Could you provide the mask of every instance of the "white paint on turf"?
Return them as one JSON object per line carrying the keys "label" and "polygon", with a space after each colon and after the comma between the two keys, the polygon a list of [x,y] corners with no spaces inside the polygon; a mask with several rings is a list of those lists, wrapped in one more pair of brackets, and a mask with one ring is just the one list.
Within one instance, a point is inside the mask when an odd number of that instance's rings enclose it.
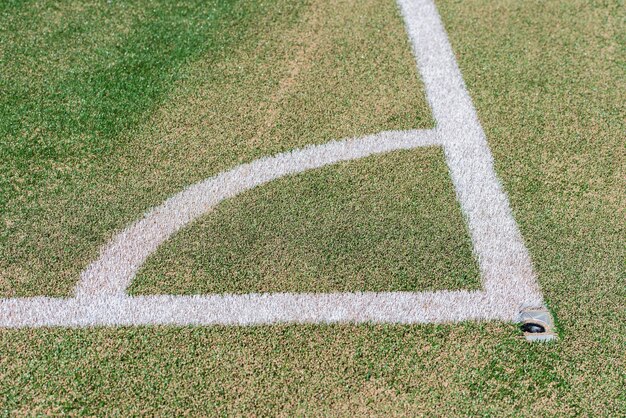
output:
{"label": "white paint on turf", "polygon": [[287,175],[298,173],[343,161],[354,160],[376,154],[398,150],[438,144],[435,131],[424,130],[420,131],[389,131],[366,137],[326,143],[258,159],[250,163],[241,165],[189,187],[150,211],[140,220],[117,235],[102,251],[99,259],[90,265],[82,274],[76,290],[77,297],[88,297],[92,295],[112,295],[123,296],[135,275],[148,256],[157,249],[159,245],[184,226],[206,213],[225,199],[234,197],[244,191]]}
{"label": "white paint on turf", "polygon": [[[495,319],[517,321],[522,309],[542,306],[543,302],[529,256],[510,210],[508,201],[494,172],[492,156],[438,14],[432,0],[398,0],[436,124],[433,130],[394,131],[313,146],[256,160],[239,166],[189,187],[146,213],[143,218],[119,233],[101,252],[100,257],[81,274],[74,298],[55,298],[41,297],[0,299],[0,326],[9,327],[173,324],[264,324],[284,322],[315,323],[344,322],[374,322],[421,323]],[[443,146],[458,200],[467,222],[483,280],[483,291],[385,292],[306,294],[286,293],[237,295],[159,296],[127,296],[126,289],[143,263],[165,240],[224,200],[247,190],[281,177],[339,162],[357,159],[376,154],[431,145]]]}

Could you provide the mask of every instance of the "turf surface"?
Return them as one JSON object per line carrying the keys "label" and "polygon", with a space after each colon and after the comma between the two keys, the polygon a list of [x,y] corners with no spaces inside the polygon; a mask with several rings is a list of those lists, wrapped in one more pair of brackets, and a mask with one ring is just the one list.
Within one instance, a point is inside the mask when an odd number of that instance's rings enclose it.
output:
{"label": "turf surface", "polygon": [[181,294],[279,292],[392,291],[451,290],[481,288],[478,268],[472,257],[471,240],[466,232],[441,149],[433,148],[399,152],[331,166],[296,176],[289,176],[248,192],[222,204],[203,222],[199,222],[159,248],[158,253],[146,263],[129,290],[131,294]]}
{"label": "turf surface", "polygon": [[[190,33],[178,36],[180,43],[207,45],[200,58],[172,69],[169,78],[154,70],[146,74],[141,68],[152,66],[153,56],[168,52],[150,26],[144,30],[154,34],[142,44],[129,43],[135,50],[111,58],[102,66],[116,68],[118,60],[145,50],[151,51],[140,65],[124,65],[124,73],[114,80],[124,86],[119,89],[139,92],[155,88],[149,73],[163,78],[161,103],[154,102],[151,111],[135,114],[128,107],[129,128],[118,133],[94,131],[91,124],[58,117],[76,133],[58,142],[70,141],[75,148],[94,147],[80,155],[65,151],[55,157],[12,152],[16,146],[37,150],[36,140],[52,140],[35,125],[28,130],[36,139],[31,143],[18,135],[6,137],[4,166],[12,187],[23,192],[8,191],[4,213],[6,229],[0,241],[1,265],[0,293],[5,296],[70,295],[81,270],[98,255],[99,249],[113,234],[141,216],[143,212],[188,185],[254,158],[316,143],[390,129],[433,126],[397,9],[388,1],[382,10],[376,2],[363,3],[363,14],[353,14],[350,1],[333,7],[278,1],[256,5],[233,3],[179,10],[162,4],[160,21],[170,22],[185,19]],[[72,78],[74,89],[84,89],[85,108],[106,106],[99,92]],[[104,118],[106,126],[119,124],[118,115],[93,112],[93,118]],[[225,9],[215,25],[206,24],[206,12]],[[54,49],[35,50],[39,54],[54,54]],[[50,99],[62,115],[66,108]],[[37,106],[38,96],[28,100],[29,105]],[[15,107],[7,104],[7,112],[19,112]],[[176,29],[161,23],[165,32]],[[140,103],[142,93],[131,97]],[[106,33],[113,28],[98,25]],[[102,45],[116,51],[118,45]],[[70,44],[72,32],[62,45]],[[19,66],[11,74],[21,75]],[[137,13],[147,7],[136,5]],[[344,26],[352,21],[354,30]]]}
{"label": "turf surface", "polygon": [[[350,326],[198,327],[0,330],[0,410],[34,414],[59,412],[98,413],[200,412],[291,415],[313,410],[329,414],[546,415],[623,415],[626,410],[624,362],[626,281],[624,239],[624,61],[623,9],[618,2],[445,2],[436,2],[494,155],[497,170],[534,261],[545,296],[557,317],[561,340],[551,345],[526,344],[513,325],[500,323],[411,326]],[[105,140],[110,146],[81,154],[92,141],[79,139],[94,133],[88,126],[76,136],[38,134],[46,123],[36,120],[14,132],[4,126],[2,169],[10,174],[3,193],[3,231],[0,267],[3,297],[18,294],[68,294],[84,262],[93,258],[108,235],[135,218],[138,213],[190,182],[239,161],[210,156],[203,141],[191,145],[201,129],[196,122],[214,117],[209,108],[199,117],[193,103],[207,104],[208,97],[184,96],[187,70],[180,70],[177,85],[140,112],[122,115],[145,120],[138,128],[133,122]],[[277,3],[264,3],[277,13],[250,13],[249,18],[261,16],[286,30],[313,9],[307,4],[285,9]],[[362,112],[362,128],[382,129],[393,123],[430,123],[417,103],[395,120],[375,119],[385,112]],[[18,135],[22,130],[26,138],[81,144],[60,150],[54,158],[17,152],[27,141]],[[228,114],[213,129],[223,130],[224,151],[235,147],[245,122]],[[20,111],[11,94],[2,96],[2,120],[28,121],[33,107]],[[18,76],[25,68],[2,58],[3,88],[18,86]],[[329,131],[273,146],[290,148],[302,141],[321,141],[324,134],[359,132],[353,125],[340,133],[340,121]],[[32,4],[6,3],[2,16],[37,15]],[[244,97],[249,67],[238,68],[226,59],[223,65],[234,77],[241,77]],[[229,97],[237,87],[210,78],[206,85]],[[289,72],[290,65],[258,94],[266,98]],[[266,144],[238,155],[245,160],[274,149]],[[332,102],[347,109],[359,106],[331,95],[320,113]],[[165,126],[168,133],[145,150],[142,145]],[[387,71],[379,75],[388,85],[405,86],[395,78]],[[216,56],[202,53],[190,65],[212,69],[202,58]],[[37,37],[46,31],[22,22],[22,29]],[[347,2],[345,6],[368,23],[369,15]],[[261,29],[250,29],[244,36],[268,39]],[[356,102],[360,106],[376,108],[372,97]],[[4,58],[10,49],[3,34],[0,50]],[[218,21],[227,21],[235,8],[226,8]],[[73,63],[59,54],[59,68]],[[55,71],[53,65],[43,64],[39,71]],[[77,53],[87,67],[94,60]],[[7,67],[17,75],[6,82]],[[32,101],[49,99],[44,91]],[[232,100],[258,108],[253,101]],[[175,123],[190,114],[189,124]],[[58,19],[61,26],[72,19]]]}

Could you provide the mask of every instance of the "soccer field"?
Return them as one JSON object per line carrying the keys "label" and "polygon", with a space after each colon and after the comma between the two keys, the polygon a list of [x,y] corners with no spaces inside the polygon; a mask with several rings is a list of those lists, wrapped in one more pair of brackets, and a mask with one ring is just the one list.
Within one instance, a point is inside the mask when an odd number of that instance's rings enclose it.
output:
{"label": "soccer field", "polygon": [[[0,211],[0,409],[3,413],[285,415],[533,415],[578,414],[621,415],[625,413],[626,258],[624,221],[625,13],[620,3],[436,1],[437,12],[429,1],[364,0],[239,2],[214,0],[207,2],[8,2],[0,5]],[[525,341],[517,323],[521,310],[548,307],[559,339],[542,345]]]}

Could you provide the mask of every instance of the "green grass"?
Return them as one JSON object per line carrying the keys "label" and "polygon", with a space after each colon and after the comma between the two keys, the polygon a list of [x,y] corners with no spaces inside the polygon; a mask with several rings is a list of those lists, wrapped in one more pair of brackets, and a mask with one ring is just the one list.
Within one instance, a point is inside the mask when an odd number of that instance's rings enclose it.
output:
{"label": "green grass", "polygon": [[[143,414],[151,412],[168,415],[188,412],[213,415],[293,415],[414,414],[419,411],[434,412],[442,405],[448,414],[495,413],[515,406],[517,394],[551,397],[554,392],[572,389],[567,376],[559,375],[554,353],[547,346],[527,344],[519,339],[517,328],[511,325],[482,324],[436,326],[345,326],[191,327],[108,328],[93,330],[29,330],[11,331],[11,338],[0,339],[0,351],[5,352],[20,347],[3,366],[3,381],[9,383],[3,389],[3,407],[21,414],[62,413],[96,415],[106,411],[113,414]],[[517,404],[525,404],[527,399],[518,399]],[[470,338],[476,335],[494,338]]]}
{"label": "green grass", "polygon": [[[246,21],[255,10],[254,6],[245,7],[235,2],[217,1],[207,4],[199,2],[175,5],[162,2],[83,2],[79,4],[48,2],[16,2],[6,3],[0,11],[3,17],[2,40],[2,87],[0,129],[3,165],[2,204],[21,192],[21,187],[33,186],[45,180],[48,172],[46,165],[61,164],[79,158],[102,158],[110,154],[114,148],[124,145],[118,135],[140,122],[147,112],[163,101],[169,90],[183,75],[181,67],[201,55],[213,58],[242,37],[241,32],[229,26],[246,27]],[[32,168],[41,168],[35,176]]]}
{"label": "green grass", "polygon": [[[147,1],[143,2],[9,2],[2,7],[2,18],[0,82],[0,204],[4,229],[0,237],[0,292],[6,294],[67,293],[77,273],[71,266],[94,254],[90,246],[105,238],[106,231],[119,226],[133,209],[107,206],[106,188],[111,193],[110,180],[117,176],[128,176],[127,167],[115,163],[121,152],[131,146],[132,131],[162,105],[176,84],[185,78],[187,65],[202,56],[213,64],[243,38],[253,36],[245,31],[251,19],[267,10],[253,3],[221,1],[188,3],[184,5]],[[107,207],[116,215],[96,213]],[[277,6],[269,16],[281,12]],[[146,204],[135,196],[136,203]]]}
{"label": "green grass", "polygon": [[[113,234],[140,217],[142,213],[184,187],[248,160],[298,147],[382,130],[433,126],[398,12],[390,2],[383,9],[375,2],[363,3],[363,14],[354,14],[350,3],[338,3],[334,9],[300,2],[275,1],[256,5],[229,3],[214,25],[205,18],[212,5],[190,7],[196,14],[160,5],[164,22],[183,19],[207,28],[189,40],[181,35],[162,35],[184,40],[183,44],[207,47],[174,69],[163,83],[161,101],[140,115],[128,112],[130,127],[97,142],[109,143],[108,151],[93,151],[88,154],[63,153],[57,159],[25,154],[11,155],[5,166],[12,186],[21,193],[7,192],[7,202],[2,214],[5,229],[0,238],[0,294],[5,296],[70,295],[82,269],[97,257],[99,249]],[[86,138],[98,135],[88,126],[70,124],[77,136],[49,136],[35,125],[25,131],[49,141],[73,141],[75,149],[92,144]],[[152,26],[141,29],[147,32],[145,45],[119,41],[158,56],[169,49],[158,43],[158,33]],[[158,83],[132,67],[120,78],[137,82],[139,87],[128,86],[132,90],[151,89]],[[74,80],[75,89],[86,91],[85,100],[102,108],[104,99],[79,80]],[[117,26],[125,27],[119,19],[93,28],[85,22],[95,39]],[[53,65],[44,76],[56,79],[64,74]],[[5,144],[27,143],[26,139],[7,136]],[[102,67],[116,69],[114,57],[103,61]],[[56,54],[53,48],[33,51],[44,56]],[[66,60],[73,60],[84,51],[68,51]],[[170,57],[145,59],[150,62],[169,61]],[[15,48],[25,42],[22,37],[15,37]],[[20,78],[20,68],[12,68],[15,78]],[[99,48],[106,49],[107,44],[94,41]],[[143,95],[131,96],[140,103]],[[148,73],[164,77],[159,70]],[[36,39],[44,29],[32,33]],[[68,64],[63,60],[57,64],[64,68]],[[37,107],[37,97],[29,105]],[[131,31],[124,36],[136,38]],[[35,83],[49,84],[37,78]],[[138,4],[136,13],[144,9]]]}
{"label": "green grass", "polygon": [[218,206],[215,211],[159,248],[135,278],[129,293],[152,294],[252,293],[258,292],[407,291],[453,289],[477,289],[481,287],[479,272],[472,255],[471,240],[466,232],[441,148],[435,147],[378,156],[327,167],[300,175],[284,178],[245,193]]}
{"label": "green grass", "polygon": [[[537,270],[544,294],[558,318],[561,340],[547,345],[525,343],[514,325],[500,323],[403,326],[150,327],[131,328],[0,330],[0,410],[20,414],[68,413],[82,414],[126,413],[302,415],[313,411],[328,415],[473,415],[520,416],[590,415],[619,416],[625,413],[626,279],[624,237],[624,143],[624,7],[618,2],[503,2],[441,0],[437,2],[464,77],[493,151],[496,165]],[[12,156],[5,166],[21,172],[29,188],[7,194],[0,262],[2,294],[67,294],[80,271],[110,234],[182,187],[241,161],[295,146],[387,127],[430,124],[424,104],[405,94],[404,85],[420,86],[407,57],[406,43],[393,47],[404,30],[394,21],[370,30],[382,37],[378,49],[363,41],[352,56],[346,43],[344,51],[356,63],[363,52],[366,71],[345,90],[338,90],[321,76],[323,70],[344,84],[355,75],[342,73],[335,61],[341,42],[322,45],[314,65],[298,75],[298,82],[267,103],[294,66],[274,64],[306,61],[297,52],[310,50],[294,24],[302,20],[318,25],[308,17],[316,11],[329,20],[337,7],[300,4],[284,10],[280,3],[264,3],[264,12],[250,15],[245,36],[217,64],[201,54],[181,71],[183,75],[137,125],[117,134],[109,153],[95,163],[91,154],[53,160]],[[394,8],[366,2],[367,13],[346,1],[338,8],[357,21],[368,22]],[[352,30],[338,20],[322,29],[349,38]],[[42,29],[26,19],[14,39]],[[2,78],[13,64],[2,58]],[[270,141],[281,131],[284,143]],[[36,124],[24,131],[36,136]],[[382,98],[393,100],[377,110]],[[7,57],[3,34],[0,52]],[[269,118],[275,124],[259,128]],[[35,54],[54,51],[35,48]]]}

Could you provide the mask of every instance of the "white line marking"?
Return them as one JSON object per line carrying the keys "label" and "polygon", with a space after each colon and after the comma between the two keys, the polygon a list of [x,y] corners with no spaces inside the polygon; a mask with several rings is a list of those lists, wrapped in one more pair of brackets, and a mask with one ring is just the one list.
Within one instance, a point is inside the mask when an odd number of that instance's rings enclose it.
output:
{"label": "white line marking", "polygon": [[474,249],[478,257],[485,290],[489,293],[497,293],[518,305],[541,305],[542,299],[530,258],[509,207],[508,201],[495,174],[492,157],[487,141],[464,83],[450,44],[434,4],[431,0],[398,0],[400,5],[425,87],[427,98],[437,123],[437,129],[443,139],[446,158],[461,208],[467,219]]}
{"label": "white line marking", "polygon": [[112,295],[123,296],[135,275],[148,256],[173,234],[214,207],[225,199],[234,197],[244,191],[290,174],[298,173],[343,161],[359,159],[370,155],[403,149],[439,144],[433,131],[422,130],[420,131],[391,131],[361,138],[330,142],[322,145],[311,146],[272,156],[258,159],[248,164],[243,164],[223,173],[191,186],[167,200],[164,204],[149,211],[142,219],[120,233],[103,249],[99,259],[89,266],[82,274],[76,292],[78,297],[94,295]]}
{"label": "white line marking", "polygon": [[244,325],[295,322],[301,323],[366,322],[418,323],[451,322],[472,319],[476,320],[493,319],[511,320],[517,309],[503,309],[499,300],[491,298],[486,292],[473,291],[437,292],[381,292],[317,294],[307,293],[280,293],[264,294],[176,296],[172,295],[146,296],[118,296],[62,299],[41,297],[37,298],[7,299],[2,306],[4,326],[15,327],[52,326],[132,325],[149,324],[206,324]]}
{"label": "white line marking", "polygon": [[[103,249],[99,258],[82,272],[74,298],[52,298],[44,297],[0,299],[0,326],[9,327],[170,324],[262,324],[282,322],[316,323],[343,322],[386,322],[409,323],[446,322],[468,320],[517,320],[521,309],[530,306],[541,306],[543,302],[529,256],[493,168],[492,156],[438,14],[432,0],[398,0],[437,126],[434,130],[394,131],[319,145],[260,159],[237,167],[189,187],[145,214],[143,218],[120,233]],[[306,294],[283,293],[236,295],[162,296],[127,297],[126,289],[147,257],[172,235],[222,201],[254,187],[285,176],[339,162],[357,159],[375,154],[430,145],[443,145],[459,203],[467,221],[483,280],[484,291],[397,292]]]}

